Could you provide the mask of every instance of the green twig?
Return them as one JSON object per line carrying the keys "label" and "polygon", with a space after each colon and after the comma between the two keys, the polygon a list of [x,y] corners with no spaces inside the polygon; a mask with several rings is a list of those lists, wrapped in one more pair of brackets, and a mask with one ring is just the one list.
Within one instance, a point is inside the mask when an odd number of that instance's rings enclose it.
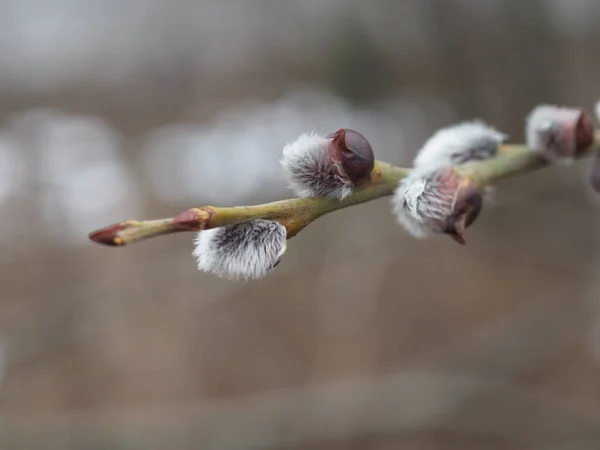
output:
{"label": "green twig", "polygon": [[[112,246],[120,246],[162,235],[186,231],[198,231],[242,222],[254,219],[266,219],[278,221],[286,227],[288,238],[293,237],[309,224],[324,215],[340,209],[392,195],[400,180],[410,174],[410,169],[397,167],[381,161],[377,161],[368,181],[357,187],[352,195],[341,201],[322,198],[294,198],[260,205],[229,207],[204,206],[187,210],[172,218],[155,220],[139,221],[131,220],[120,222],[90,233],[90,239],[99,243]],[[479,187],[494,184],[504,179],[538,170],[550,165],[543,158],[523,145],[514,144],[510,145],[504,144],[499,147],[498,155],[492,159],[464,164],[455,168],[458,172],[466,177]],[[596,133],[595,144],[579,157],[587,157],[600,148],[600,133]]]}

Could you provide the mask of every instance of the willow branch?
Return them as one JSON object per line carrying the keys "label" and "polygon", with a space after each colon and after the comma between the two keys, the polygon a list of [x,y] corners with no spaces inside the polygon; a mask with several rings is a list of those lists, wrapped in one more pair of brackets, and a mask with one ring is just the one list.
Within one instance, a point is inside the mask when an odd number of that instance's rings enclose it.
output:
{"label": "willow branch", "polygon": [[[121,246],[158,236],[181,232],[198,231],[242,222],[255,219],[264,219],[277,221],[286,227],[288,238],[293,237],[308,225],[320,217],[337,210],[392,195],[399,182],[410,173],[411,169],[398,167],[381,161],[377,161],[369,179],[357,188],[352,195],[341,201],[333,199],[319,198],[293,198],[260,205],[229,207],[204,206],[187,210],[172,218],[145,221],[129,220],[117,223],[95,231],[88,235],[91,240],[101,244],[112,246]],[[499,147],[497,156],[488,160],[468,163],[454,168],[479,187],[495,184],[502,180],[542,169],[550,165],[545,159],[524,145],[514,144],[504,144]],[[596,132],[595,143],[578,157],[587,158],[600,149],[600,133]]]}

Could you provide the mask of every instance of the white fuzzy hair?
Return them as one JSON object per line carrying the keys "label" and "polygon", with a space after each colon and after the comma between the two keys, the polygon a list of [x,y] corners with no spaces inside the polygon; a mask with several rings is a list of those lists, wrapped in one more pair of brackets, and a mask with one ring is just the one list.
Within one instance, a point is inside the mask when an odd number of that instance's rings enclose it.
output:
{"label": "white fuzzy hair", "polygon": [[574,161],[575,145],[574,137],[564,133],[561,122],[576,120],[580,113],[577,109],[549,105],[539,105],[532,110],[526,119],[526,144],[532,150],[539,153],[549,161],[555,163],[560,163],[566,165],[570,164]]}
{"label": "white fuzzy hair", "polygon": [[339,163],[332,162],[328,154],[328,147],[332,140],[314,132],[301,134],[297,139],[285,145],[281,162],[285,172],[289,187],[297,196],[306,198],[311,197],[324,197],[342,200],[352,194],[354,185],[341,169]]}
{"label": "white fuzzy hair", "polygon": [[470,161],[490,159],[497,154],[497,148],[499,144],[506,140],[508,136],[479,120],[464,122],[440,129],[428,139],[418,153],[413,162],[414,167],[420,167],[434,165],[438,166],[463,164]]}
{"label": "white fuzzy hair", "polygon": [[443,232],[443,226],[453,211],[459,190],[449,193],[447,189],[440,189],[441,185],[438,177],[444,170],[433,166],[416,168],[405,178],[401,181],[396,189],[392,198],[392,209],[399,223],[413,236],[419,239],[424,239]]}
{"label": "white fuzzy hair", "polygon": [[278,222],[266,220],[255,220],[247,222],[211,229],[198,232],[194,242],[193,255],[196,259],[198,269],[221,277],[234,280],[241,279],[260,279],[267,275],[279,262],[287,247],[287,235],[285,227]]}
{"label": "white fuzzy hair", "polygon": [[600,121],[600,101],[596,102],[596,103],[594,107],[594,110],[596,117],[597,120]]}

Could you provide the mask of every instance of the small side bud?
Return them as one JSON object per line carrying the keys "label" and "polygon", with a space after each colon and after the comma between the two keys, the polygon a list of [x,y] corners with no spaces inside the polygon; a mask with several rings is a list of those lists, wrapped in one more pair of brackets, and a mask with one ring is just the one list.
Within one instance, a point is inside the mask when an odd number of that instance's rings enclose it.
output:
{"label": "small side bud", "polygon": [[198,270],[211,273],[221,278],[232,279],[260,279],[267,275],[280,261],[287,248],[287,235],[285,227],[278,222],[266,220],[254,220],[248,222],[200,231],[195,239],[193,255],[196,259]]}
{"label": "small side bud", "polygon": [[289,187],[300,197],[324,197],[342,200],[352,194],[354,187],[368,179],[374,167],[374,154],[370,144],[362,134],[350,129],[340,129],[326,136],[321,136],[315,133],[302,135],[284,147],[282,163],[288,180]]}
{"label": "small side bud", "polygon": [[484,160],[492,158],[497,154],[499,144],[506,140],[508,136],[479,120],[475,120],[461,123],[440,129],[427,140],[413,161],[414,167],[420,167],[432,165],[456,165],[478,160]]}
{"label": "small side bud", "polygon": [[192,208],[185,211],[176,216],[172,220],[173,226],[180,230],[197,231],[204,229],[209,221],[214,217],[216,213],[213,207],[207,206],[200,208]]}
{"label": "small side bud", "polygon": [[460,244],[466,244],[465,231],[478,217],[483,207],[483,198],[481,192],[466,178],[456,173],[452,167],[442,167],[432,168],[415,168],[409,176],[402,180],[395,192],[392,201],[393,211],[399,223],[412,235],[417,238],[422,239],[441,234],[446,234]]}
{"label": "small side bud", "polygon": [[547,105],[540,105],[535,108],[526,119],[526,144],[534,151],[539,153],[548,161],[554,163],[571,164],[580,153],[588,148],[594,142],[594,127],[591,115],[580,109]]}

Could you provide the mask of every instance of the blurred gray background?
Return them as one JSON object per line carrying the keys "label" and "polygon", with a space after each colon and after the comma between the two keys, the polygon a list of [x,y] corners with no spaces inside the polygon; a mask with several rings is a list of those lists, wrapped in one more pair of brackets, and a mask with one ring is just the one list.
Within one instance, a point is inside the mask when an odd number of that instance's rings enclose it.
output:
{"label": "blurred gray background", "polygon": [[352,449],[477,450],[600,449],[600,283],[599,200],[587,189],[588,161],[568,169],[551,169],[504,182],[495,201],[470,230],[466,248],[444,238],[415,242],[394,222],[388,198],[340,211],[318,220],[289,242],[287,254],[274,274],[261,282],[228,283],[197,271],[191,254],[193,234],[173,235],[114,250],[88,242],[87,232],[123,219],[169,217],[191,206],[257,204],[289,197],[278,162],[283,145],[303,131],[354,128],[369,138],[378,158],[408,166],[418,148],[438,127],[481,116],[519,142],[523,141],[523,118],[536,103],[549,102],[591,108],[600,94],[600,4],[595,0],[103,0],[1,0],[0,5],[0,449]]}

